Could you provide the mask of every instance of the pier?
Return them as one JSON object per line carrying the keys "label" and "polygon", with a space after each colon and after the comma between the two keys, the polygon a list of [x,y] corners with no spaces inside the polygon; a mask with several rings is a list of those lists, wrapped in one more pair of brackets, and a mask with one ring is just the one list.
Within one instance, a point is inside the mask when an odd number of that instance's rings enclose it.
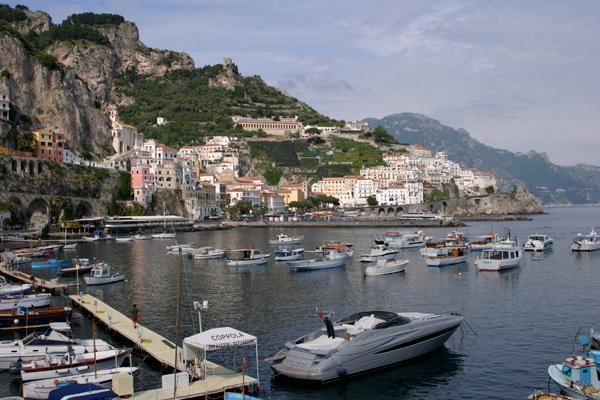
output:
{"label": "pier", "polygon": [[61,291],[65,290],[71,285],[59,283],[55,281],[51,280],[45,280],[26,273],[22,271],[12,268],[3,263],[0,263],[0,274],[9,278],[26,283],[32,284],[40,288],[53,294],[57,294]]}
{"label": "pier", "polygon": [[[130,341],[139,349],[151,356],[163,365],[178,371],[190,372],[181,360],[182,349],[171,341],[151,330],[139,324],[135,328],[131,319],[95,297],[87,294],[69,296],[72,302],[88,312],[109,329],[114,331]],[[206,378],[195,380],[188,385],[177,389],[177,399],[184,399],[202,397],[208,394],[222,393],[227,390],[238,390],[245,386],[249,386],[258,384],[256,379],[233,371],[206,360],[208,373]],[[152,400],[173,399],[173,387],[147,390],[135,393],[135,398]],[[177,366],[175,366],[175,351],[177,351]]]}

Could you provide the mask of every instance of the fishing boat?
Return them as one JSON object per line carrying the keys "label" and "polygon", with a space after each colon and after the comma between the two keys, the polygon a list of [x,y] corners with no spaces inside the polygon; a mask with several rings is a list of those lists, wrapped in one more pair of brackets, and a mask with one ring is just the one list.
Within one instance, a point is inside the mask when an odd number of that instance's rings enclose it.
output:
{"label": "fishing boat", "polygon": [[550,378],[554,383],[558,385],[562,393],[577,399],[600,399],[600,384],[595,359],[583,355],[574,355],[564,360],[562,364],[554,364],[549,366],[547,371]]}
{"label": "fishing boat", "polygon": [[16,309],[20,307],[31,308],[36,308],[49,306],[51,302],[51,293],[36,293],[38,294],[22,295],[4,296],[0,296],[0,311],[11,310]]}
{"label": "fishing boat", "polygon": [[59,259],[49,258],[49,259],[42,261],[33,261],[31,264],[32,269],[41,268],[57,268],[64,267],[69,265],[69,261],[66,259]]}
{"label": "fishing boat", "polygon": [[209,259],[219,259],[223,257],[227,252],[224,250],[208,246],[194,249],[191,253],[188,253],[188,257],[189,256],[196,260]]}
{"label": "fishing boat", "polygon": [[289,236],[286,234],[280,234],[276,236],[276,239],[269,240],[269,244],[274,245],[284,245],[297,244],[301,243],[304,238],[304,236]]}
{"label": "fishing boat", "polygon": [[12,330],[47,326],[53,322],[66,322],[72,311],[71,307],[60,307],[37,309],[30,309],[22,307],[17,309],[0,312],[0,330]]}
{"label": "fishing boat", "polygon": [[370,249],[370,252],[367,254],[363,254],[360,259],[360,262],[374,262],[380,260],[390,260],[395,258],[400,251],[395,248],[391,248],[385,241],[376,239]]}
{"label": "fishing boat", "polygon": [[466,257],[469,249],[465,246],[459,245],[454,245],[448,246],[444,245],[440,246],[430,246],[428,244],[423,255],[428,266],[446,266],[461,263],[466,261]]}
{"label": "fishing boat", "polygon": [[545,251],[551,249],[553,245],[553,239],[547,235],[541,234],[535,234],[529,236],[527,241],[524,246],[524,251]]}
{"label": "fishing boat", "polygon": [[353,243],[345,243],[334,241],[329,241],[323,245],[316,248],[314,252],[321,253],[325,255],[331,251],[343,250],[346,256],[350,259],[353,255]]}
{"label": "fishing boat", "polygon": [[554,393],[538,391],[537,390],[532,393],[532,394],[528,396],[528,400],[576,400],[574,397],[568,396],[563,395]]}
{"label": "fishing boat", "polygon": [[424,245],[432,239],[430,237],[426,237],[423,231],[409,232],[390,231],[384,233],[384,239],[390,246],[398,249],[411,248],[416,248],[426,246]]}
{"label": "fishing boat", "polygon": [[113,273],[111,265],[103,262],[96,264],[91,270],[89,275],[84,275],[84,280],[87,285],[98,285],[109,284],[125,280],[125,275],[119,272]]}
{"label": "fishing boat", "polygon": [[172,255],[176,255],[181,253],[186,254],[191,254],[194,250],[193,246],[192,248],[192,243],[188,243],[186,244],[179,244],[171,245],[166,247],[167,251],[167,254]]}
{"label": "fishing boat", "polygon": [[600,235],[592,228],[591,233],[587,234],[578,233],[573,240],[573,242],[571,245],[571,251],[594,251],[600,249]]}
{"label": "fishing boat", "polygon": [[88,258],[79,258],[73,260],[74,266],[70,267],[62,268],[57,271],[57,274],[61,276],[73,276],[79,274],[83,274],[91,271],[95,264],[91,263]]}
{"label": "fishing boat", "polygon": [[62,378],[69,376],[78,375],[87,372],[93,372],[95,367],[97,371],[106,370],[119,367],[130,352],[130,349],[111,349],[113,350],[99,351],[81,354],[73,354],[68,352],[60,357],[49,355],[44,360],[37,360],[22,364],[20,374],[23,382],[45,379]]}
{"label": "fishing boat", "polygon": [[239,254],[238,257],[231,258],[227,258],[226,263],[229,266],[243,266],[262,265],[268,263],[270,257],[270,253],[263,253],[257,249],[241,249],[237,250],[231,250],[230,253]]}
{"label": "fishing boat", "polygon": [[349,260],[344,245],[337,248],[332,248],[323,254],[323,256],[317,259],[313,259],[293,261],[288,261],[287,264],[292,271],[306,271],[326,269],[345,266]]}
{"label": "fishing boat", "polygon": [[34,286],[31,284],[9,284],[4,276],[0,276],[0,296],[6,296],[22,294],[27,292]]}
{"label": "fishing boat", "polygon": [[469,250],[473,252],[483,251],[484,250],[493,248],[495,244],[501,241],[503,238],[495,232],[489,232],[482,235],[476,237],[469,245]]}
{"label": "fishing boat", "polygon": [[465,233],[458,231],[453,231],[449,232],[444,240],[445,245],[448,246],[458,246],[467,247],[469,246],[469,242],[468,238]]}
{"label": "fishing boat", "polygon": [[299,248],[295,249],[289,249],[277,251],[275,253],[275,260],[278,261],[286,261],[299,260],[303,258],[304,256],[304,249],[302,248]]}
{"label": "fishing boat", "polygon": [[514,268],[518,266],[522,256],[521,251],[516,240],[507,239],[498,243],[491,249],[483,250],[480,256],[475,260],[475,264],[480,271],[499,271]]}
{"label": "fishing boat", "polygon": [[45,400],[49,398],[50,392],[56,389],[68,387],[75,385],[87,385],[91,384],[104,386],[112,381],[113,374],[133,374],[139,367],[119,367],[76,375],[63,378],[53,378],[27,382],[23,384],[23,397],[30,399],[34,399]]}
{"label": "fishing boat", "polygon": [[404,272],[406,266],[409,262],[409,260],[378,260],[376,263],[370,264],[365,267],[364,274],[366,276],[373,276],[391,274],[395,273]]}

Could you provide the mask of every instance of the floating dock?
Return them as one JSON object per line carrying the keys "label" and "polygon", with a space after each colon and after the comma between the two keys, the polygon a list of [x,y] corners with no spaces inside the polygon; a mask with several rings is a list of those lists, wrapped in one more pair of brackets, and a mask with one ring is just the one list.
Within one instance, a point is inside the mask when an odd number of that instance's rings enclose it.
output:
{"label": "floating dock", "polygon": [[50,280],[45,280],[26,273],[22,271],[12,268],[3,263],[0,263],[0,274],[18,281],[25,283],[29,283],[41,288],[54,294],[59,294],[60,291],[66,291],[68,287],[73,285],[65,284]]}
{"label": "floating dock", "polygon": [[[181,360],[182,348],[155,332],[139,324],[135,328],[132,319],[98,299],[88,294],[68,296],[74,304],[87,311],[108,328],[118,333],[133,343],[136,347],[145,352],[164,365],[179,371],[189,372]],[[177,399],[186,399],[202,397],[208,394],[222,393],[227,390],[238,390],[245,386],[253,386],[258,383],[256,379],[233,371],[214,363],[207,361],[207,378],[193,381],[188,386],[178,387],[177,392]],[[159,388],[134,393],[136,399],[154,400],[173,399],[173,388]],[[177,351],[177,366],[174,365],[175,357],[175,351]]]}

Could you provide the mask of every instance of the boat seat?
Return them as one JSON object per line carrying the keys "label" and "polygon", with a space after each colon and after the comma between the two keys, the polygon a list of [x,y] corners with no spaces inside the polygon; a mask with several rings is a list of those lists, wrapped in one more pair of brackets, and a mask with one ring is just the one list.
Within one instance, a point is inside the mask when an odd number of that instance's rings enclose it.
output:
{"label": "boat seat", "polygon": [[386,322],[383,320],[375,317],[372,313],[370,316],[365,316],[356,321],[353,325],[347,324],[342,324],[342,327],[345,328],[350,335],[355,336],[367,330],[373,329],[381,323]]}
{"label": "boat seat", "polygon": [[322,335],[312,341],[299,344],[296,347],[303,349],[314,351],[325,352],[325,353],[333,351],[337,349],[345,342],[344,338],[337,337],[335,338],[331,338],[326,335]]}

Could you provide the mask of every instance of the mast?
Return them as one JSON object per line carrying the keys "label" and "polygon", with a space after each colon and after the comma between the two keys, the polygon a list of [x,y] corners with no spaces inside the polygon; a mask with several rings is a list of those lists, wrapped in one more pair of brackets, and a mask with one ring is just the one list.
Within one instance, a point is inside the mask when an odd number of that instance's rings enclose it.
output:
{"label": "mast", "polygon": [[179,247],[179,260],[177,268],[176,279],[176,324],[175,335],[174,376],[173,399],[176,399],[177,388],[178,358],[178,347],[180,332],[180,309],[181,275],[181,271],[183,263],[182,253],[182,249]]}
{"label": "mast", "polygon": [[95,320],[93,317],[92,321],[92,325],[93,343],[93,351],[94,355],[93,359],[94,373],[94,377],[97,378],[97,367],[96,348],[96,327]]}

